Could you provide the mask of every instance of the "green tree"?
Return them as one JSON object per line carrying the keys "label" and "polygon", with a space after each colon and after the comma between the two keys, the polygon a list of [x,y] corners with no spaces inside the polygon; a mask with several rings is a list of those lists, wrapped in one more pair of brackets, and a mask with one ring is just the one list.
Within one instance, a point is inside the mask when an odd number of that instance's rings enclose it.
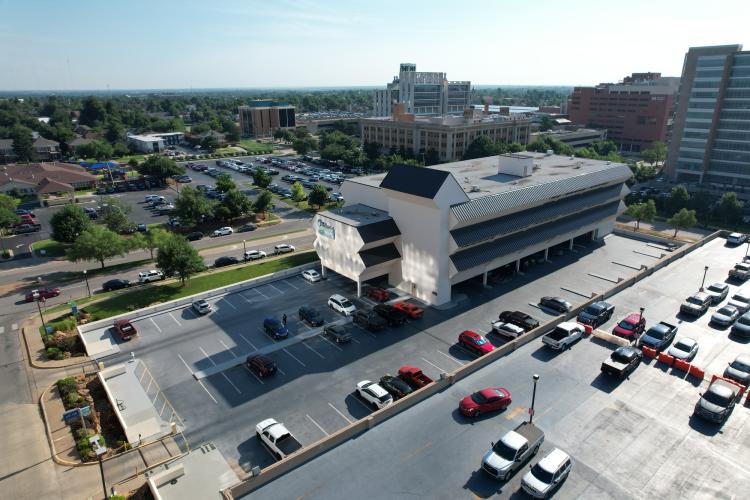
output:
{"label": "green tree", "polygon": [[667,157],[668,150],[666,144],[660,141],[654,141],[648,150],[652,152],[648,154],[653,158],[652,164],[656,165],[663,164]]}
{"label": "green tree", "polygon": [[128,216],[131,210],[131,206],[123,204],[118,198],[110,197],[106,204],[102,205],[102,209],[99,215],[99,220],[110,230],[118,233],[128,227],[133,225]]}
{"label": "green tree", "polygon": [[656,214],[656,207],[653,200],[648,200],[647,202],[630,205],[627,209],[625,214],[635,219],[636,223],[634,230],[638,230],[641,221],[652,222]]}
{"label": "green tree", "polygon": [[207,217],[211,215],[213,211],[213,206],[200,192],[189,186],[182,189],[179,194],[174,203],[175,207],[173,211],[174,215],[186,226],[192,226],[202,221]]}
{"label": "green tree", "polygon": [[701,191],[696,192],[691,196],[690,201],[689,208],[695,210],[697,218],[707,227],[711,214],[711,206],[713,198],[709,192],[701,190]]}
{"label": "green tree", "polygon": [[54,213],[50,220],[51,231],[51,238],[56,241],[63,243],[72,243],[88,228],[92,225],[90,218],[80,206],[69,204],[62,207],[61,209]]}
{"label": "green tree", "polygon": [[229,119],[225,119],[221,121],[222,130],[225,134],[226,139],[228,143],[235,143],[239,142],[240,138],[240,130],[236,123]]}
{"label": "green tree", "polygon": [[651,164],[652,166],[656,164],[657,160],[657,156],[655,151],[653,149],[649,148],[641,151],[641,158],[646,162]]}
{"label": "green tree", "polygon": [[271,206],[272,202],[272,197],[270,192],[264,189],[258,196],[253,204],[253,211],[259,214],[264,214],[268,211]]}
{"label": "green tree", "polygon": [[184,167],[178,165],[172,160],[163,156],[151,155],[137,167],[137,171],[143,175],[147,175],[155,178],[164,183],[168,177],[174,177],[185,174],[186,171]]}
{"label": "green tree", "polygon": [[80,112],[79,119],[79,123],[93,127],[95,127],[105,120],[106,116],[106,111],[100,99],[94,96],[89,96],[84,99]]}
{"label": "green tree", "polygon": [[540,124],[539,131],[543,132],[551,130],[554,126],[554,123],[552,119],[548,116],[543,116]]}
{"label": "green tree", "polygon": [[323,206],[328,200],[328,194],[326,190],[323,186],[316,184],[313,188],[308,197],[308,203],[319,208]]}
{"label": "green tree", "polygon": [[196,248],[191,245],[184,237],[175,234],[171,234],[159,245],[156,262],[158,267],[167,275],[171,277],[175,275],[179,277],[183,286],[189,277],[205,269],[205,265]]}
{"label": "green tree", "polygon": [[305,200],[306,196],[304,189],[302,185],[298,180],[292,184],[290,190],[292,194],[292,198],[295,202],[299,202]]}
{"label": "green tree", "polygon": [[217,138],[212,135],[208,135],[202,139],[200,143],[202,149],[206,151],[211,152],[215,151],[220,145]]}
{"label": "green tree", "polygon": [[694,226],[697,222],[694,210],[689,210],[686,208],[682,208],[666,221],[666,223],[674,227],[675,231],[673,235],[673,238],[677,236],[679,230],[683,229],[687,229]]}
{"label": "green tree", "polygon": [[105,260],[118,256],[124,256],[127,252],[129,248],[128,242],[122,237],[116,233],[102,226],[96,225],[92,225],[81,233],[68,252],[68,259],[75,262],[83,260],[95,260],[101,263],[101,268],[104,268]]}
{"label": "green tree", "polygon": [[145,249],[149,250],[151,259],[154,259],[154,250],[158,249],[168,237],[169,237],[173,234],[163,229],[155,227],[156,228],[151,228],[145,233],[140,232],[133,234],[129,241],[130,249]]}
{"label": "green tree", "polygon": [[377,159],[380,155],[380,147],[379,143],[366,141],[363,145],[362,149],[365,154],[369,160],[373,161]]}
{"label": "green tree", "polygon": [[482,135],[473,140],[464,153],[463,158],[465,160],[486,157],[495,155],[499,153],[500,149],[496,143],[491,140],[488,136]]}
{"label": "green tree", "polygon": [[743,204],[737,197],[736,192],[725,192],[715,209],[716,216],[722,221],[725,226],[738,224],[742,220]]}
{"label": "green tree", "polygon": [[264,189],[271,183],[272,179],[271,175],[261,168],[256,168],[258,169],[254,170],[252,176],[254,185]]}
{"label": "green tree", "polygon": [[216,177],[216,190],[222,193],[226,193],[233,189],[236,189],[236,185],[231,176],[227,173],[223,173]]}
{"label": "green tree", "polygon": [[106,142],[102,141],[94,141],[90,143],[81,145],[76,147],[76,154],[81,157],[88,158],[92,158],[99,161],[103,161],[112,158],[114,154],[114,150],[112,146]]}
{"label": "green tree", "polygon": [[113,144],[123,140],[125,137],[125,130],[121,122],[113,119],[107,122],[107,127],[105,133],[105,137],[109,142]]}
{"label": "green tree", "polygon": [[306,137],[304,138],[294,138],[292,141],[292,146],[295,151],[300,155],[304,155],[314,150],[318,147],[317,141],[312,137]]}
{"label": "green tree", "polygon": [[22,162],[33,161],[36,157],[36,153],[33,144],[33,138],[30,129],[20,125],[16,125],[11,130],[10,138],[13,140],[13,150],[18,160]]}
{"label": "green tree", "polygon": [[239,217],[250,212],[252,208],[252,204],[250,200],[246,195],[235,188],[234,188],[227,191],[224,199],[220,202],[219,206],[224,208],[225,210],[222,218],[229,219]]}
{"label": "green tree", "polygon": [[678,212],[680,209],[689,207],[690,196],[685,186],[683,185],[678,185],[672,188],[671,193],[669,200],[669,206],[672,213]]}
{"label": "green tree", "polygon": [[440,163],[440,159],[438,151],[433,148],[429,148],[425,153],[424,158],[425,165],[435,165]]}
{"label": "green tree", "polygon": [[19,200],[5,194],[0,194],[0,247],[4,252],[4,239],[1,238],[5,235],[6,231],[19,222],[19,217],[14,213],[19,202]]}

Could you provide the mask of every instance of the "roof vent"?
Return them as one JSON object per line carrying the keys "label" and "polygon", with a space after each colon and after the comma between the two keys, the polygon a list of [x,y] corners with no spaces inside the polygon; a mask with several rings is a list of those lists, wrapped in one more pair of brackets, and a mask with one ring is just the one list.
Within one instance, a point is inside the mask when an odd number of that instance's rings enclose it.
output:
{"label": "roof vent", "polygon": [[470,188],[470,192],[480,192],[481,190],[478,186],[474,185],[471,185]]}
{"label": "roof vent", "polygon": [[545,156],[552,156],[554,154],[554,150],[550,149],[549,148],[546,152]]}

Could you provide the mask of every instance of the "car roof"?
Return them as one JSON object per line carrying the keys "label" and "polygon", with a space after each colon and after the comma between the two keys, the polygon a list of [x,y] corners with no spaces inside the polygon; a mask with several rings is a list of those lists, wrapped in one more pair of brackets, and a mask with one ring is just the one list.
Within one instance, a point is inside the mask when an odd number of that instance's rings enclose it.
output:
{"label": "car roof", "polygon": [[492,398],[498,396],[497,391],[503,392],[499,390],[501,389],[491,388],[486,388],[479,391],[478,392],[486,398]]}
{"label": "car roof", "polygon": [[632,313],[630,314],[624,318],[624,321],[637,323],[640,319],[642,314],[638,313]]}
{"label": "car roof", "polygon": [[718,283],[714,283],[708,287],[711,288],[717,288],[723,290],[729,287],[728,286],[726,283],[720,282],[716,282]]}
{"label": "car roof", "polygon": [[334,294],[330,296],[330,299],[343,300],[347,300],[345,299],[347,298],[342,295],[338,294]]}
{"label": "car roof", "polygon": [[680,344],[681,343],[691,347],[697,344],[697,340],[694,339],[689,337],[684,337],[677,340],[674,345]]}
{"label": "car roof", "polygon": [[563,463],[570,458],[568,454],[558,448],[555,448],[538,463],[541,468],[547,471],[552,473],[556,472]]}
{"label": "car roof", "polygon": [[466,330],[462,332],[463,335],[474,338],[478,339],[481,338],[481,335],[473,331],[469,330]]}
{"label": "car roof", "polygon": [[739,354],[735,359],[735,360],[744,364],[750,365],[750,354],[742,353],[744,354]]}
{"label": "car roof", "polygon": [[629,357],[631,356],[639,350],[632,346],[620,346],[614,351],[621,355]]}
{"label": "car roof", "polygon": [[708,392],[711,392],[719,396],[727,399],[733,397],[733,396],[738,388],[735,386],[725,381],[719,379],[711,383],[708,389]]}

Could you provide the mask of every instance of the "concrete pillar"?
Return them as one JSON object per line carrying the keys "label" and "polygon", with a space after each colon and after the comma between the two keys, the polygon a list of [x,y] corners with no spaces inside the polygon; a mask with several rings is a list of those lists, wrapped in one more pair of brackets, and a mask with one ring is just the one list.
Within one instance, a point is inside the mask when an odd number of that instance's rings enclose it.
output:
{"label": "concrete pillar", "polygon": [[516,273],[519,273],[520,271],[521,261],[519,258],[516,262]]}
{"label": "concrete pillar", "polygon": [[325,266],[321,263],[321,276],[324,280],[325,279],[327,278],[327,274]]}
{"label": "concrete pillar", "polygon": [[572,237],[569,242],[569,250],[571,250],[572,252],[574,245],[574,240]]}
{"label": "concrete pillar", "polygon": [[486,287],[487,287],[488,275],[488,271],[485,271],[483,274],[483,286]]}
{"label": "concrete pillar", "polygon": [[544,260],[547,261],[548,261],[548,258],[549,248],[545,248],[544,253]]}
{"label": "concrete pillar", "polygon": [[598,229],[596,229],[591,232],[591,241],[595,241],[597,237]]}
{"label": "concrete pillar", "polygon": [[360,279],[357,279],[357,296],[358,298],[362,297],[362,284]]}

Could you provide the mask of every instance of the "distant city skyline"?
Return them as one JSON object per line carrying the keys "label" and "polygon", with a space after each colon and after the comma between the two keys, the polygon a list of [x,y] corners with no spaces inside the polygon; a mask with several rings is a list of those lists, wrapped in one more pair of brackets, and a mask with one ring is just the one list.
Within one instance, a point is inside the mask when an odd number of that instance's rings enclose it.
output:
{"label": "distant city skyline", "polygon": [[746,22],[750,17],[750,1],[727,0],[709,12],[704,1],[635,1],[610,6],[596,1],[558,2],[543,0],[527,4],[503,1],[478,1],[463,9],[454,2],[400,2],[389,0],[372,2],[289,0],[266,2],[254,0],[210,3],[194,1],[120,2],[30,0],[22,2],[0,1],[0,91],[164,89],[227,89],[383,86],[397,73],[400,62],[416,63],[418,71],[445,71],[449,79],[469,79],[476,85],[575,86],[617,81],[633,72],[657,71],[666,76],[680,76],[685,53],[692,46],[740,44],[750,47]]}

